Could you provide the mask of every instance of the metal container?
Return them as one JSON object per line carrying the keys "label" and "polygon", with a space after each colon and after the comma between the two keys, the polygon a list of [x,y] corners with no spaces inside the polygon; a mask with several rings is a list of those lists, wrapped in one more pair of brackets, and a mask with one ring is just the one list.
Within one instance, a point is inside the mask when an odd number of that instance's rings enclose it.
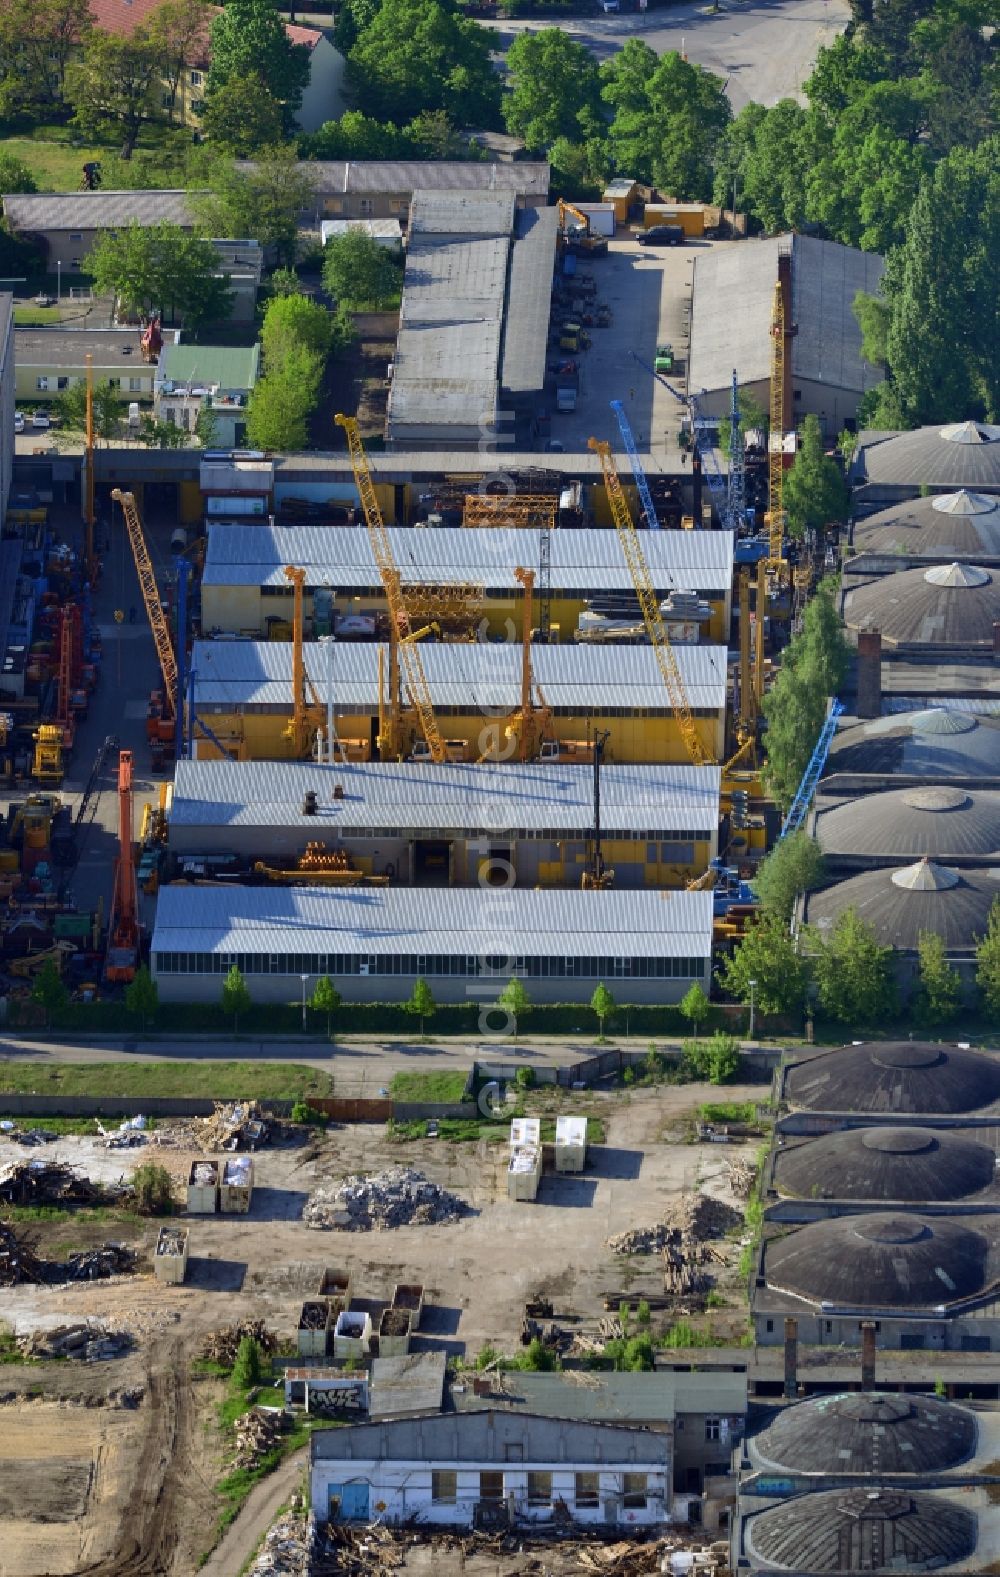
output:
{"label": "metal container", "polygon": [[215,1214],[219,1207],[219,1164],[212,1159],[192,1162],[187,1185],[186,1202],[187,1212],[191,1214]]}
{"label": "metal container", "polygon": [[303,1303],[297,1329],[296,1345],[298,1353],[303,1357],[324,1358],[327,1354],[328,1333],[330,1322],[330,1306],[324,1299],[311,1299]]}
{"label": "metal container", "polygon": [[394,1307],[389,1307],[383,1311],[379,1321],[378,1338],[378,1352],[380,1357],[395,1357],[406,1356],[410,1351],[411,1317],[408,1311]]}
{"label": "metal container", "polygon": [[188,1255],[189,1236],[186,1228],[164,1226],[160,1228],[157,1240],[154,1257],[154,1273],[159,1282],[169,1284],[181,1284],[185,1280]]}
{"label": "metal container", "polygon": [[555,1146],[555,1171],[566,1173],[583,1171],[586,1161],[587,1139],[587,1120],[583,1117],[562,1116],[557,1118]]}
{"label": "metal container", "polygon": [[339,1315],[334,1330],[334,1356],[339,1359],[357,1359],[368,1355],[371,1343],[372,1325],[370,1314],[366,1311],[355,1311],[348,1309]]}
{"label": "metal container", "polygon": [[253,1188],[253,1161],[251,1156],[240,1154],[228,1158],[224,1163],[219,1192],[219,1208],[224,1213],[249,1213]]}

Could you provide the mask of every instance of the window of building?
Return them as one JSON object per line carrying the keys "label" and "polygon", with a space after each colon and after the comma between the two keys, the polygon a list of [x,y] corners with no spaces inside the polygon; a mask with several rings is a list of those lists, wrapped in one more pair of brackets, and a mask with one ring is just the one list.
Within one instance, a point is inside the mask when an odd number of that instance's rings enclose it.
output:
{"label": "window of building", "polygon": [[643,1473],[625,1473],[623,1477],[623,1509],[641,1510],[647,1507],[647,1475]]}
{"label": "window of building", "polygon": [[965,1335],[961,1337],[961,1350],[967,1352],[991,1352],[991,1342],[988,1336]]}
{"label": "window of building", "polygon": [[61,392],[69,388],[70,380],[68,376],[59,376],[57,379],[57,390]]}
{"label": "window of building", "polygon": [[140,392],[142,388],[142,379],[137,377],[129,379],[129,392]]}
{"label": "window of building", "polygon": [[82,241],[82,232],[69,232],[69,241],[72,243],[78,243]]}
{"label": "window of building", "polygon": [[774,1329],[774,1323],[773,1319],[768,1319],[766,1322],[766,1333],[773,1333]]}
{"label": "window of building", "polygon": [[831,1320],[825,1320],[825,1330],[827,1334],[832,1333],[833,1327]]}
{"label": "window of building", "polygon": [[512,1442],[505,1445],[504,1455],[506,1462],[519,1462],[523,1461],[523,1445],[518,1442]]}
{"label": "window of building", "polygon": [[479,1492],[481,1500],[487,1502],[500,1502],[504,1499],[503,1472],[491,1470],[489,1471],[481,1471],[479,1476],[480,1484]]}
{"label": "window of building", "polygon": [[72,270],[79,271],[82,265],[82,259],[80,256],[76,256],[71,259]]}
{"label": "window of building", "polygon": [[170,93],[164,91],[161,95],[161,108],[168,110],[170,109],[172,100]]}
{"label": "window of building", "polygon": [[529,1471],[527,1478],[527,1496],[528,1504],[534,1506],[547,1506],[551,1504],[552,1498],[552,1473],[547,1471]]}
{"label": "window of building", "polygon": [[595,1472],[576,1472],[575,1477],[575,1484],[574,1493],[575,1503],[578,1508],[597,1508],[599,1504],[599,1474]]}
{"label": "window of building", "polygon": [[201,87],[203,80],[203,76],[201,72],[197,70],[191,70],[190,75],[190,83],[192,87]]}
{"label": "window of building", "polygon": [[203,99],[193,99],[191,102],[191,111],[195,114],[203,114],[205,106]]}
{"label": "window of building", "polygon": [[374,207],[374,201],[370,198],[361,198],[359,201],[359,209],[361,214],[365,216],[369,216],[373,213]]}
{"label": "window of building", "polygon": [[431,1477],[431,1498],[433,1503],[452,1505],[457,1503],[457,1472],[453,1470],[433,1470]]}
{"label": "window of building", "polygon": [[705,1437],[706,1441],[718,1441],[721,1437],[721,1419],[718,1417],[706,1417],[705,1424]]}
{"label": "window of building", "polygon": [[49,381],[48,377],[36,377],[36,389],[40,391],[47,392],[49,388]]}

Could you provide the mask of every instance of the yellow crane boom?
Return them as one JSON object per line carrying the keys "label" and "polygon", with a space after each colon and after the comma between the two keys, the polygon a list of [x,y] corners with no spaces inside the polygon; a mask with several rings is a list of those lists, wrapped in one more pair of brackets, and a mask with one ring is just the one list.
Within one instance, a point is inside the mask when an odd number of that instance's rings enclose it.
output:
{"label": "yellow crane boom", "polygon": [[153,567],[145,541],[134,495],[116,488],[112,491],[111,498],[121,505],[147,615],[153,636],[164,683],[164,702],[171,718],[176,718],[178,669],[166,615],[161,602]]}
{"label": "yellow crane boom", "polygon": [[381,513],[369,465],[356,419],[337,413],[334,421],[345,431],[355,480],[359,493],[373,554],[385,590],[395,642],[410,697],[415,709],[433,761],[439,765],[447,761],[447,752],[435,717],[418,645],[414,642],[410,614],[403,594],[401,577],[393,556],[390,540]]}
{"label": "yellow crane boom", "polygon": [[785,519],[783,507],[785,328],[782,286],[779,280],[775,286],[770,329],[771,339],[769,465],[769,508],[767,519],[769,530],[769,545],[768,568],[774,574],[782,574]]}
{"label": "yellow crane boom", "polygon": [[636,529],[620,481],[609,442],[591,437],[588,446],[599,455],[606,490],[612,514],[652,647],[690,759],[694,765],[710,765],[714,763],[697,730],[675,655],[672,648]]}

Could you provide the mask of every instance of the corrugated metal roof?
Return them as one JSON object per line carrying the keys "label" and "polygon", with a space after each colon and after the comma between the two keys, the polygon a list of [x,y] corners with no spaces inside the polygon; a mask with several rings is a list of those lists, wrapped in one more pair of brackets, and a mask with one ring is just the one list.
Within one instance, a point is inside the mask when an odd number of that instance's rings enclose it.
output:
{"label": "corrugated metal roof", "polygon": [[885,265],[882,257],[835,243],[796,235],[733,244],[698,254],[694,266],[689,371],[689,387],[714,391],[730,387],[733,366],[738,368],[741,384],[770,379],[770,322],[780,251],[792,249],[792,308],[797,331],[792,354],[795,378],[861,392],[881,382],[882,374],[862,359],[860,330],[851,308],[856,291],[876,292]]}
{"label": "corrugated metal roof", "polygon": [[[615,707],[672,712],[655,654],[650,646],[606,647],[572,646],[533,647],[533,674],[551,706],[599,712]],[[204,706],[249,705],[288,708],[291,702],[292,650],[290,642],[196,641],[193,654],[197,702]],[[420,655],[434,706],[512,711],[520,705],[521,653],[519,644],[422,644]],[[378,708],[377,643],[339,643],[335,649],[333,689],[337,711]],[[724,647],[676,647],[674,651],[692,708],[721,711],[726,699],[727,657]],[[305,646],[306,669],[325,698],[327,654],[316,642]]]}
{"label": "corrugated metal roof", "polygon": [[[85,356],[89,353],[95,357],[95,365],[101,367],[121,363],[134,365],[138,373],[144,372],[141,350],[141,335],[136,328],[114,329],[66,329],[59,327],[16,328],[13,334],[17,367],[43,367],[83,366]],[[130,370],[127,364],[121,369],[126,372]]]}
{"label": "corrugated metal roof", "polygon": [[543,389],[558,225],[558,211],[553,208],[519,210],[511,256],[508,307],[505,320],[503,357],[500,381],[503,388],[514,394],[539,391]]}
{"label": "corrugated metal roof", "polygon": [[[548,194],[550,168],[547,162],[425,161],[307,161],[298,167],[309,176],[319,196],[367,193],[398,195],[419,190],[458,190],[512,191],[519,195],[544,197]],[[253,161],[237,161],[237,168],[253,168]]]}
{"label": "corrugated metal roof", "polygon": [[353,888],[345,891],[235,887],[200,888],[166,886],[158,896],[152,951],[284,953],[293,942],[296,953],[359,952],[374,955],[586,956],[612,954],[622,957],[708,957],[712,946],[712,897],[711,892],[627,890],[569,891],[513,889],[500,893],[477,889]]}
{"label": "corrugated metal roof", "polygon": [[314,1466],[326,1461],[435,1462],[503,1463],[508,1447],[518,1449],[518,1464],[579,1462],[589,1464],[637,1463],[667,1470],[669,1446],[662,1434],[619,1424],[572,1422],[523,1414],[512,1416],[497,1411],[484,1413],[448,1414],[378,1423],[363,1423],[316,1431],[311,1439],[311,1460]]}
{"label": "corrugated metal roof", "polygon": [[[170,825],[188,827],[274,826],[349,829],[353,827],[412,827],[444,829],[551,828],[567,833],[589,832],[593,822],[593,768],[550,764],[448,765],[393,763],[322,765],[306,762],[179,761],[176,768]],[[719,767],[608,765],[601,772],[602,829],[609,838],[617,832],[705,831],[718,824],[720,771]],[[317,816],[303,816],[301,808],[307,789],[318,795]],[[343,797],[334,799],[334,785],[343,789]]]}
{"label": "corrugated metal roof", "polygon": [[512,230],[515,198],[513,191],[490,192],[474,191],[441,191],[418,189],[413,194],[409,217],[410,244],[427,236],[508,236]]}
{"label": "corrugated metal roof", "polygon": [[916,568],[889,574],[847,591],[843,598],[843,617],[849,630],[879,630],[885,645],[946,645],[962,649],[978,647],[992,649],[994,625],[1000,618],[1000,572],[958,564],[948,567]]}
{"label": "corrugated metal roof", "polygon": [[161,362],[161,377],[174,383],[217,386],[222,389],[249,390],[254,387],[258,375],[260,351],[259,343],[249,347],[180,344],[166,347]]}
{"label": "corrugated metal roof", "polygon": [[[376,590],[382,586],[365,527],[233,525],[209,523],[204,585],[288,586],[283,567],[292,563],[307,570],[307,587],[330,586]],[[466,529],[389,527],[389,540],[404,582],[470,582],[522,596],[513,571],[517,565],[537,566],[540,534],[536,529],[486,528]],[[727,531],[662,531],[643,534],[643,550],[655,590],[663,595],[675,588],[725,595],[733,583],[733,534]],[[632,581],[615,531],[596,529],[558,529],[551,534],[551,582],[554,593],[564,589],[584,592],[631,589]]]}
{"label": "corrugated metal roof", "polygon": [[135,190],[122,191],[102,190],[91,192],[22,194],[3,195],[4,214],[15,231],[79,230],[85,231],[126,225],[133,222],[146,225],[168,222],[190,228],[194,220],[188,204],[191,194],[182,190]]}
{"label": "corrugated metal roof", "polygon": [[664,1371],[650,1373],[593,1373],[586,1376],[586,1384],[578,1383],[577,1376],[554,1373],[508,1372],[498,1377],[504,1388],[487,1396],[475,1396],[470,1381],[462,1393],[452,1388],[451,1400],[456,1411],[466,1413],[498,1408],[572,1420],[629,1423],[644,1425],[672,1422],[678,1414],[697,1413],[734,1415],[746,1412],[747,1380],[745,1372],[700,1372],[694,1375]]}
{"label": "corrugated metal roof", "polygon": [[414,1352],[405,1356],[373,1359],[371,1371],[371,1396],[369,1413],[372,1421],[402,1413],[435,1412],[442,1406],[447,1358],[445,1352]]}

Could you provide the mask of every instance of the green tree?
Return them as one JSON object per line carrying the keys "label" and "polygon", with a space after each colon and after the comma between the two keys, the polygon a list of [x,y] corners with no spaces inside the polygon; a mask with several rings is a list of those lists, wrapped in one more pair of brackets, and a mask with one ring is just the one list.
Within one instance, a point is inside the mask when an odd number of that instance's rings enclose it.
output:
{"label": "green tree", "polygon": [[234,1388],[245,1392],[262,1383],[267,1371],[264,1355],[260,1346],[252,1337],[244,1336],[240,1340],[230,1379]]}
{"label": "green tree", "polygon": [[835,695],[847,671],[850,654],[833,601],[835,587],[832,581],[824,581],[805,610],[802,633],[794,637],[785,651],[779,671],[764,700],[766,765],[765,775],[770,791],[786,809],[791,803],[822,726],[830,696]]}
{"label": "green tree", "polygon": [[41,966],[33,981],[30,994],[32,1000],[43,1008],[46,1026],[50,1026],[53,1015],[64,1010],[69,1001],[69,992],[53,959],[48,959]]}
{"label": "green tree", "polygon": [[206,134],[235,157],[246,158],[279,142],[283,132],[283,106],[271,93],[259,72],[252,72],[244,76],[232,77],[220,86],[207,100],[202,122]]}
{"label": "green tree", "polygon": [[811,414],[805,418],[800,432],[799,447],[792,466],[784,479],[783,498],[790,537],[801,539],[808,532],[821,532],[829,525],[846,521],[850,505],[850,496],[838,462],[825,454],[819,418]]}
{"label": "green tree", "polygon": [[155,1017],[158,1007],[158,987],[147,966],[141,965],[138,969],[134,979],[127,987],[125,993],[125,1010],[139,1019],[144,1033],[149,1020]]}
{"label": "green tree", "polygon": [[612,167],[603,138],[594,136],[585,143],[577,143],[565,137],[557,137],[551,145],[548,155],[551,170],[550,189],[553,195],[580,201],[599,200]]}
{"label": "green tree", "polygon": [[67,67],[65,88],[66,96],[74,111],[74,120],[81,129],[90,136],[116,127],[122,136],[121,159],[131,160],[144,126],[161,118],[160,56],[145,28],[136,28],[130,36],[96,30],[88,35],[79,58]]}
{"label": "green tree", "polygon": [[400,292],[403,270],[399,259],[362,230],[352,230],[328,243],[324,251],[323,284],[337,302],[353,310],[367,309],[381,310]]}
{"label": "green tree", "polygon": [[697,1037],[699,1025],[706,1021],[711,1010],[711,1004],[700,984],[695,982],[689,989],[678,1005],[678,1010],[682,1016],[691,1026],[694,1036]]}
{"label": "green tree", "polygon": [[138,430],[135,434],[137,441],[147,448],[165,450],[179,450],[187,447],[191,437],[187,430],[171,421],[160,420],[145,412],[141,417]]}
{"label": "green tree", "polygon": [[318,978],[308,1005],[315,1011],[326,1013],[326,1025],[328,1038],[332,1037],[332,1015],[342,1006],[342,997],[327,974]]}
{"label": "green tree", "polygon": [[0,193],[12,194],[17,193],[33,193],[37,191],[36,183],[27,165],[12,155],[0,151]]}
{"label": "green tree", "polygon": [[334,318],[323,306],[301,294],[280,296],[270,301],[265,312],[261,333],[261,340],[265,366],[269,372],[281,370],[289,354],[297,348],[302,348],[324,361],[330,352],[334,334]]}
{"label": "green tree", "polygon": [[753,884],[765,912],[778,915],[785,922],[789,921],[797,897],[821,885],[825,875],[824,859],[819,844],[805,830],[800,830],[779,841],[758,868]]}
{"label": "green tree", "polygon": [[308,440],[308,417],[315,404],[322,375],[322,364],[318,358],[299,349],[290,360],[302,368],[302,378],[297,382],[293,370],[261,378],[250,394],[247,410],[247,439],[251,447],[282,452],[295,452],[306,448]]}
{"label": "green tree", "polygon": [[347,110],[338,120],[326,122],[314,132],[300,139],[300,147],[304,157],[317,160],[387,160],[414,157],[412,140],[407,131],[389,122],[381,122],[358,110]]}
{"label": "green tree", "polygon": [[160,75],[168,100],[168,121],[173,122],[180,83],[186,67],[199,65],[203,59],[213,13],[208,0],[162,0],[147,18],[148,35],[158,54],[160,65]]}
{"label": "green tree", "polygon": [[523,139],[530,150],[546,150],[559,136],[581,141],[602,131],[600,83],[597,61],[588,48],[570,38],[562,28],[555,27],[518,34],[507,51],[507,88],[503,102],[503,115],[508,132]]}
{"label": "green tree", "polygon": [[614,1370],[618,1372],[641,1371],[652,1371],[655,1366],[655,1355],[652,1339],[646,1332],[632,1337],[616,1338],[604,1343],[604,1359],[610,1359]]}
{"label": "green tree", "polygon": [[[745,389],[739,388],[737,395],[737,407],[740,432],[745,444],[748,433],[755,431],[766,435],[769,429],[769,412]],[[719,440],[720,448],[728,459],[731,449],[731,433],[728,421],[724,420],[719,425]]]}
{"label": "green tree", "polygon": [[156,1163],[146,1162],[137,1167],[133,1173],[131,1183],[133,1207],[137,1214],[144,1216],[172,1215],[174,1208],[173,1185],[170,1174],[165,1167]]}
{"label": "green tree", "polygon": [[[334,28],[334,40],[341,53],[347,57],[362,33],[371,25],[378,13],[380,0],[343,0],[342,4],[337,7]],[[327,157],[318,153],[315,157]]]}
{"label": "green tree", "polygon": [[1000,254],[1000,136],[995,136],[975,150],[955,148],[923,182],[909,215],[904,242],[889,258],[882,286],[892,310],[887,342],[892,379],[908,424],[956,420],[981,413],[990,419],[1000,414],[1000,327],[994,295],[996,259]]}
{"label": "green tree", "polygon": [[872,295],[858,290],[852,302],[852,310],[861,332],[863,356],[870,365],[886,370],[888,359],[888,337],[891,320],[890,304],[880,295]]}
{"label": "green tree", "polygon": [[226,318],[233,296],[227,281],[220,273],[217,253],[211,242],[166,222],[147,227],[135,222],[121,229],[101,232],[85,262],[86,271],[91,275],[98,290],[112,294],[128,314],[159,312],[166,315],[179,315],[187,327],[196,329],[206,322]]}
{"label": "green tree", "polygon": [[708,1040],[691,1040],[683,1043],[682,1052],[683,1061],[696,1077],[716,1085],[732,1081],[739,1071],[741,1060],[738,1041],[734,1037],[717,1030]]}
{"label": "green tree", "polygon": [[798,951],[785,923],[776,913],[763,913],[747,926],[743,937],[730,957],[724,960],[717,977],[723,990],[743,1004],[749,1004],[752,995],[756,1005],[763,1014],[790,1014],[800,1012],[805,1005],[809,981],[809,964]]}
{"label": "green tree", "polygon": [[604,1040],[605,1021],[608,1015],[614,1012],[617,1004],[613,995],[604,983],[599,983],[593,993],[590,1005],[599,1021],[599,1039]]}
{"label": "green tree", "polygon": [[714,156],[732,115],[721,79],[670,50],[660,58],[638,39],[629,39],[621,50],[601,67],[602,97],[615,113],[608,133],[608,148],[616,168],[626,169],[639,180],[651,181],[679,199],[707,199],[712,193]]}
{"label": "green tree", "polygon": [[264,150],[249,169],[238,169],[231,161],[220,164],[214,172],[210,191],[194,199],[192,205],[206,233],[217,236],[253,236],[264,246],[274,247],[280,263],[292,267],[296,260],[299,214],[315,205],[315,191],[308,167],[299,163],[294,147],[283,145]]}
{"label": "green tree", "polygon": [[423,977],[418,977],[414,984],[410,999],[405,1005],[405,1011],[419,1019],[421,1040],[425,1040],[425,1020],[436,1012],[436,1003],[430,988]]}
{"label": "green tree", "polygon": [[94,22],[89,0],[5,0],[0,9],[0,114],[8,116],[27,111],[42,113],[62,112],[65,108],[65,82],[68,65],[91,32]]}
{"label": "green tree", "polygon": [[989,912],[985,937],[977,939],[976,956],[977,964],[976,981],[986,1006],[992,1016],[1000,1015],[1000,899],[994,898]]}
{"label": "green tree", "polygon": [[252,1006],[252,999],[244,977],[238,966],[234,963],[230,968],[223,983],[221,994],[221,1004],[224,1012],[233,1016],[234,1033],[238,1033],[239,1016],[248,1012]]}
{"label": "green tree", "polygon": [[809,167],[809,150],[805,134],[806,112],[795,100],[782,100],[770,110],[751,102],[729,123],[721,137],[715,163],[714,198],[723,207],[732,208],[734,190],[738,209],[749,213],[767,234],[801,226],[806,213],[806,183]]}
{"label": "green tree", "polygon": [[403,125],[424,111],[443,110],[454,124],[497,129],[500,124],[500,82],[491,60],[492,35],[472,20],[462,16],[451,0],[383,0],[372,21],[360,34],[348,57],[348,76],[359,107],[373,117]]}
{"label": "green tree", "polygon": [[498,999],[498,1006],[505,1010],[513,1019],[515,1043],[518,1036],[519,1019],[530,1010],[531,1002],[529,994],[522,980],[516,976],[512,976],[500,993]]}
{"label": "green tree", "polygon": [[271,0],[230,0],[226,7],[216,13],[211,32],[211,63],[207,84],[208,102],[226,85],[256,75],[261,78],[270,96],[283,106],[287,130],[291,128],[310,77],[310,56],[307,46],[292,43],[277,7]]}
{"label": "green tree", "polygon": [[930,1027],[953,1019],[961,1004],[962,996],[961,978],[957,970],[948,965],[944,940],[938,933],[920,932],[918,938],[918,983],[914,1006],[915,1017],[921,1023]]}
{"label": "green tree", "polygon": [[276,268],[268,281],[272,297],[278,297],[305,294],[304,290],[296,270],[292,268]]}
{"label": "green tree", "polygon": [[[119,391],[108,381],[95,383],[93,391],[93,415],[95,436],[98,442],[107,444],[118,438],[124,413],[124,404]],[[74,442],[86,429],[86,384],[81,378],[57,397],[53,407],[58,418],[57,439],[72,438]]]}
{"label": "green tree", "polygon": [[827,1017],[857,1029],[883,1023],[896,1012],[898,1003],[893,965],[894,949],[879,943],[874,931],[851,906],[839,916],[827,935],[810,934],[810,943],[816,950],[812,963],[820,1004]]}

